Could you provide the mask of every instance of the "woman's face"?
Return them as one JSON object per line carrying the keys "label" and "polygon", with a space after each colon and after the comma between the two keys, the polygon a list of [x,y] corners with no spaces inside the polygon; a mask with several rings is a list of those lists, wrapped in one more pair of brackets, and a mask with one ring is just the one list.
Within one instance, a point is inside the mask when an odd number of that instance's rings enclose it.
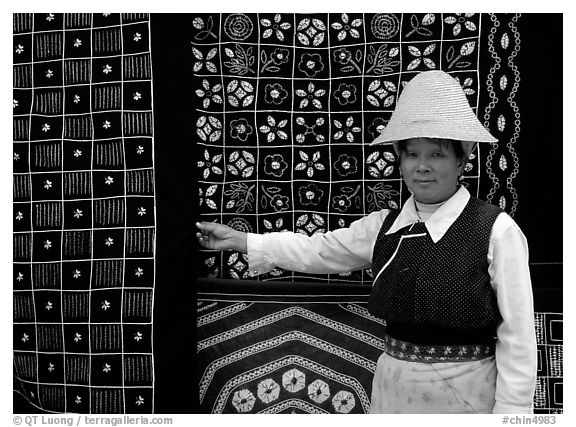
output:
{"label": "woman's face", "polygon": [[438,143],[428,138],[414,138],[406,141],[405,150],[400,152],[400,166],[405,183],[412,192],[417,201],[429,204],[442,202],[450,198],[457,191],[457,181],[464,162],[455,155],[453,144],[449,141]]}

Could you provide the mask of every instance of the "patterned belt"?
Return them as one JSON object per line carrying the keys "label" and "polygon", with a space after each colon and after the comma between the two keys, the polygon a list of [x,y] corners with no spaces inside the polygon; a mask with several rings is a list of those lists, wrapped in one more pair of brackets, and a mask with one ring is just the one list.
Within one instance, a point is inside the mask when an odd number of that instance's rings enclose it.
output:
{"label": "patterned belt", "polygon": [[397,339],[386,335],[384,338],[384,352],[395,358],[408,361],[432,363],[439,362],[453,362],[479,360],[487,358],[495,354],[495,344],[437,345],[419,345]]}

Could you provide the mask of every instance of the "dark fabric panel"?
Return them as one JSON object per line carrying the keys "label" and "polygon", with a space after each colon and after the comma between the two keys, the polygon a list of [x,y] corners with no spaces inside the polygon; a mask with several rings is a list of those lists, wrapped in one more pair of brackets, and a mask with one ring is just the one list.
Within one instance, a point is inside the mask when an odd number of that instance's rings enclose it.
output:
{"label": "dark fabric panel", "polygon": [[[522,129],[521,138],[517,147],[521,167],[517,182],[520,205],[516,219],[528,239],[532,263],[562,263],[563,259],[562,247],[563,233],[544,229],[542,224],[562,222],[563,188],[563,14],[528,13],[523,15],[518,24],[521,36],[521,48],[518,55],[518,66],[522,72],[518,94],[518,102],[520,106]],[[560,282],[548,281],[544,286],[560,286]]]}
{"label": "dark fabric panel", "polygon": [[151,19],[152,45],[153,54],[155,131],[156,145],[155,153],[158,227],[156,262],[157,282],[154,312],[154,354],[156,380],[155,387],[155,408],[157,413],[196,413],[197,387],[193,387],[196,362],[195,342],[196,338],[195,317],[196,297],[195,293],[194,244],[194,229],[196,198],[194,175],[190,173],[196,163],[191,124],[192,113],[189,98],[192,92],[190,81],[189,43],[188,43],[191,18],[188,14],[152,14]]}

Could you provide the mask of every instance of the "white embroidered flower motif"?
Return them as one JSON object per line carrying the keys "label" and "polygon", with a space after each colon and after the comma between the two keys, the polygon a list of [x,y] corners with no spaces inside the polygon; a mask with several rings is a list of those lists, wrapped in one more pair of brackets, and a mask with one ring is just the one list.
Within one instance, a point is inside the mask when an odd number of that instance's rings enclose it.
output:
{"label": "white embroidered flower motif", "polygon": [[245,150],[240,151],[235,151],[231,153],[228,160],[227,169],[232,175],[236,175],[245,178],[249,178],[254,173],[256,160],[253,154]]}
{"label": "white embroidered flower motif", "polygon": [[53,363],[49,363],[48,370],[49,372],[53,372],[55,369],[55,365]]}
{"label": "white embroidered flower motif", "polygon": [[81,277],[81,271],[77,269],[75,269],[73,273],[73,278],[75,279],[79,279],[77,278]]}
{"label": "white embroidered flower motif", "polygon": [[136,91],[136,92],[133,93],[133,97],[134,101],[139,101],[142,97],[141,93],[140,93]]}
{"label": "white embroidered flower motif", "polygon": [[15,160],[13,161],[18,161],[20,159],[20,155],[18,153],[14,153],[13,159]]}
{"label": "white embroidered flower motif", "polygon": [[44,243],[44,248],[47,250],[51,248],[52,246],[52,242],[50,240],[46,240]]}
{"label": "white embroidered flower motif", "polygon": [[306,378],[304,373],[294,368],[284,373],[282,379],[282,383],[285,389],[291,393],[295,393],[301,390],[305,387],[305,380]]}
{"label": "white embroidered flower motif", "polygon": [[19,272],[16,278],[16,280],[20,282],[21,281],[22,281],[24,277],[22,273],[20,272]]}
{"label": "white embroidered flower motif", "polygon": [[24,47],[22,45],[18,44],[15,50],[15,52],[18,54],[22,54],[20,53],[24,52]]}
{"label": "white embroidered flower motif", "polygon": [[83,211],[79,209],[76,209],[73,214],[76,219],[78,219],[83,216]]}
{"label": "white embroidered flower motif", "polygon": [[103,122],[102,126],[104,129],[108,129],[112,126],[111,125],[110,121],[107,120]]}
{"label": "white embroidered flower motif", "polygon": [[314,19],[305,18],[300,21],[297,27],[297,37],[301,44],[308,46],[311,44],[314,46],[318,46],[324,41],[326,28],[325,24],[319,19],[314,18]]}
{"label": "white embroidered flower motif", "polygon": [[74,95],[73,103],[74,102],[76,104],[78,104],[79,103],[81,99],[79,95],[75,94],[77,95]]}
{"label": "white embroidered flower motif", "polygon": [[107,185],[111,185],[114,181],[113,177],[109,176],[108,175],[105,179],[105,184]]}
{"label": "white embroidered flower motif", "polygon": [[320,171],[325,170],[325,166],[319,162],[321,156],[319,151],[316,151],[312,156],[312,158],[306,153],[303,151],[299,151],[299,155],[302,162],[298,163],[295,167],[296,171],[306,170],[306,173],[309,178],[313,178],[315,170],[319,170]]}
{"label": "white embroidered flower motif", "polygon": [[408,46],[408,50],[411,55],[415,57],[407,66],[407,70],[413,70],[419,66],[423,62],[428,69],[435,69],[436,65],[434,61],[426,56],[428,56],[436,50],[436,42],[429,45],[422,51],[417,47],[412,45]]}
{"label": "white embroidered flower motif", "polygon": [[323,89],[316,89],[313,83],[310,82],[306,92],[302,89],[297,89],[295,92],[298,97],[304,98],[300,101],[299,108],[306,108],[311,102],[314,107],[318,109],[322,109],[323,107],[321,102],[318,98],[325,95],[326,91]]}
{"label": "white embroidered flower motif", "polygon": [[80,396],[77,395],[75,400],[75,404],[80,404],[82,400]]}
{"label": "white embroidered flower motif", "polygon": [[222,96],[220,94],[222,90],[222,84],[218,83],[211,87],[209,81],[203,78],[202,85],[202,89],[197,89],[196,94],[198,97],[203,98],[202,101],[203,108],[206,109],[209,107],[211,102],[222,104],[223,100]]}
{"label": "white embroidered flower motif", "polygon": [[139,331],[135,333],[133,339],[138,342],[142,339],[143,336],[141,332],[140,333]]}
{"label": "white embroidered flower motif", "polygon": [[205,201],[207,208],[208,206],[210,209],[217,210],[218,206],[215,201],[209,198],[215,194],[218,187],[216,184],[210,186],[206,189],[205,194],[201,188],[199,188],[199,206],[201,206]]}
{"label": "white embroidered flower motif", "polygon": [[144,147],[140,146],[138,146],[136,150],[137,154],[140,155],[143,153],[144,153]]}
{"label": "white embroidered flower motif", "polygon": [[344,40],[347,36],[347,34],[354,38],[359,38],[361,33],[355,28],[359,28],[362,24],[362,19],[355,19],[351,22],[349,22],[349,16],[344,12],[341,16],[341,22],[335,22],[331,24],[331,27],[336,30],[340,30],[338,33],[337,37],[339,41]]}
{"label": "white embroidered flower motif", "polygon": [[50,124],[46,123],[42,126],[42,130],[43,132],[47,132],[49,131],[51,127]]}
{"label": "white embroidered flower motif", "polygon": [[205,66],[208,71],[212,73],[217,73],[218,70],[215,64],[212,60],[216,55],[218,51],[218,48],[213,48],[206,54],[206,58],[201,51],[194,47],[192,47],[193,52],[194,56],[198,61],[194,63],[193,68],[193,72],[197,72],[201,70]]}
{"label": "white embroidered flower motif", "polygon": [[54,74],[52,70],[50,69],[49,68],[46,72],[46,74],[45,74],[47,78],[51,78],[53,75]]}
{"label": "white embroidered flower motif", "polygon": [[138,211],[138,215],[142,217],[143,216],[147,214],[145,213],[147,213],[145,208],[144,207],[140,207],[136,210]]}
{"label": "white embroidered flower motif", "polygon": [[46,19],[46,21],[51,22],[55,18],[53,13],[48,13]]}
{"label": "white embroidered flower motif", "polygon": [[267,120],[267,125],[263,125],[259,127],[260,132],[267,135],[267,142],[269,143],[274,141],[278,137],[279,139],[286,140],[288,137],[287,133],[282,130],[286,125],[288,121],[286,119],[282,120],[277,124],[275,119],[270,115],[268,115]]}
{"label": "white embroidered flower motif", "polygon": [[102,72],[107,75],[108,74],[112,72],[112,67],[108,64],[107,64],[103,67]]}
{"label": "white embroidered flower motif", "polygon": [[243,389],[235,392],[232,398],[232,404],[239,413],[245,413],[251,411],[256,401],[256,399],[252,393],[247,389]]}
{"label": "white embroidered flower motif", "polygon": [[142,396],[138,396],[137,401],[136,399],[135,404],[139,406],[144,404],[144,398]]}
{"label": "white embroidered flower motif", "polygon": [[379,151],[375,151],[369,155],[366,160],[366,164],[368,165],[368,171],[371,176],[375,178],[381,178],[389,176],[393,172],[394,168],[393,164],[395,161],[395,157],[392,153],[388,152],[383,152],[382,157]]}
{"label": "white embroidered flower motif", "polygon": [[142,268],[139,267],[135,269],[135,275],[138,277],[142,276],[144,273]]}
{"label": "white embroidered flower motif", "polygon": [[281,14],[275,14],[272,22],[268,19],[261,19],[260,24],[266,29],[262,34],[263,39],[268,38],[275,34],[279,41],[284,41],[285,37],[282,30],[287,30],[291,28],[291,24],[287,22],[281,22]]}
{"label": "white embroidered flower motif", "polygon": [[105,244],[109,247],[114,244],[113,238],[109,237],[106,239],[105,240]]}
{"label": "white embroidered flower motif", "polygon": [[101,307],[104,311],[108,310],[111,306],[110,302],[106,300],[105,299],[102,303]]}
{"label": "white embroidered flower motif", "polygon": [[78,158],[78,157],[82,156],[82,151],[78,149],[74,150],[74,157]]}
{"label": "white embroidered flower motif", "polygon": [[280,391],[280,386],[273,379],[269,378],[264,380],[258,384],[257,394],[261,401],[267,404],[278,399]]}
{"label": "white embroidered flower motif", "polygon": [[333,120],[333,125],[339,130],[333,135],[334,140],[338,140],[345,136],[348,142],[354,142],[355,137],[354,134],[355,133],[361,132],[361,128],[357,126],[354,126],[354,118],[350,115],[346,120],[345,124],[343,124],[337,120]]}
{"label": "white embroidered flower motif", "polygon": [[472,13],[466,13],[464,14],[460,13],[456,13],[455,16],[449,16],[444,19],[444,22],[449,25],[454,25],[452,31],[454,36],[458,36],[462,30],[462,26],[468,30],[473,32],[477,30],[476,24],[472,21],[467,19],[472,17],[476,14]]}
{"label": "white embroidered flower motif", "polygon": [[133,37],[133,39],[135,42],[139,42],[142,38],[141,34],[137,32],[136,32]]}
{"label": "white embroidered flower motif", "polygon": [[82,340],[82,335],[80,333],[76,332],[74,338],[74,340],[76,343]]}
{"label": "white embroidered flower motif", "polygon": [[211,157],[207,149],[204,152],[204,159],[197,162],[198,168],[204,168],[203,173],[203,179],[206,180],[209,176],[211,172],[216,175],[223,175],[223,170],[217,164],[221,162],[223,157],[221,153]]}
{"label": "white embroidered flower motif", "polygon": [[243,80],[238,80],[234,79],[226,86],[227,98],[228,102],[234,107],[246,107],[252,104],[255,98],[254,91],[254,86],[250,82]]}
{"label": "white embroidered flower motif", "polygon": [[215,142],[221,137],[222,131],[222,122],[214,116],[202,116],[196,121],[197,132],[198,136],[204,141],[211,142]]}
{"label": "white embroidered flower motif", "polygon": [[105,363],[102,368],[103,372],[108,373],[110,370],[111,372],[111,365],[107,363]]}
{"label": "white embroidered flower motif", "polygon": [[318,233],[324,233],[326,230],[326,226],[324,218],[319,215],[314,213],[315,214],[305,214],[300,216],[296,221],[296,232],[302,234],[309,236]]}
{"label": "white embroidered flower motif", "polygon": [[52,310],[53,306],[53,303],[50,301],[48,301],[45,306],[45,309],[48,311]]}
{"label": "white embroidered flower motif", "polygon": [[23,213],[19,211],[18,211],[16,216],[15,219],[19,221],[23,219]]}
{"label": "white embroidered flower motif", "polygon": [[82,40],[81,40],[77,38],[76,40],[75,38],[73,45],[77,48],[81,46],[82,44]]}
{"label": "white embroidered flower motif", "polygon": [[22,337],[21,341],[22,339],[22,342],[26,342],[29,341],[29,336],[25,333],[23,333]]}
{"label": "white embroidered flower motif", "polygon": [[320,404],[330,397],[330,392],[329,385],[325,382],[319,379],[317,379],[311,383],[308,387],[308,395],[310,399],[316,403]]}
{"label": "white embroidered flower motif", "polygon": [[15,99],[13,99],[13,109],[17,108],[19,105],[19,101]]}
{"label": "white embroidered flower motif", "polygon": [[46,180],[44,183],[44,188],[47,190],[51,188],[52,188],[52,182],[50,180]]}
{"label": "white embroidered flower motif", "polygon": [[340,391],[333,397],[332,402],[333,406],[338,413],[348,413],[354,408],[355,404],[355,399],[351,392],[345,391]]}
{"label": "white embroidered flower motif", "polygon": [[[394,83],[387,80],[382,81],[379,79],[375,79],[369,84],[368,89],[368,93],[366,96],[367,101],[371,104],[376,107],[383,107],[387,108],[392,106],[395,100],[397,87]],[[379,103],[382,101],[382,104]]]}
{"label": "white embroidered flower motif", "polygon": [[473,78],[469,77],[465,78],[464,82],[462,84],[458,76],[455,77],[455,80],[460,84],[461,84],[463,90],[466,95],[472,95],[476,92],[473,88],[474,82]]}
{"label": "white embroidered flower motif", "polygon": [[304,133],[297,134],[295,139],[298,143],[302,143],[306,140],[306,136],[309,134],[313,135],[313,136],[317,142],[322,143],[325,141],[325,136],[321,134],[316,133],[316,127],[321,126],[325,123],[324,118],[318,117],[315,121],[313,125],[308,125],[303,117],[297,117],[295,122],[299,125],[304,127],[305,129]]}

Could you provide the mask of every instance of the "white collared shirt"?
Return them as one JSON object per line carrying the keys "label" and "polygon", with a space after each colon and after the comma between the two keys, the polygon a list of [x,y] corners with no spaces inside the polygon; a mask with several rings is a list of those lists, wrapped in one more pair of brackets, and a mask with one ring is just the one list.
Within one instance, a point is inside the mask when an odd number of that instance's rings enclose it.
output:
{"label": "white collared shirt", "polygon": [[[491,286],[496,294],[499,309],[503,319],[497,330],[496,361],[498,372],[494,413],[531,413],[536,380],[536,367],[537,359],[532,290],[528,264],[528,248],[525,236],[510,216],[502,212],[497,218],[492,229],[487,256]],[[319,274],[340,273],[361,269],[370,268],[375,242],[383,222],[390,210],[380,210],[352,223],[349,227],[310,236],[291,232],[260,234],[249,233],[247,239],[249,268],[252,275],[266,273],[275,267],[307,273]],[[437,242],[461,213],[470,198],[469,192],[462,185],[457,192],[431,215],[424,223],[433,241]],[[387,234],[391,234],[419,220],[412,195],[406,202]]]}

